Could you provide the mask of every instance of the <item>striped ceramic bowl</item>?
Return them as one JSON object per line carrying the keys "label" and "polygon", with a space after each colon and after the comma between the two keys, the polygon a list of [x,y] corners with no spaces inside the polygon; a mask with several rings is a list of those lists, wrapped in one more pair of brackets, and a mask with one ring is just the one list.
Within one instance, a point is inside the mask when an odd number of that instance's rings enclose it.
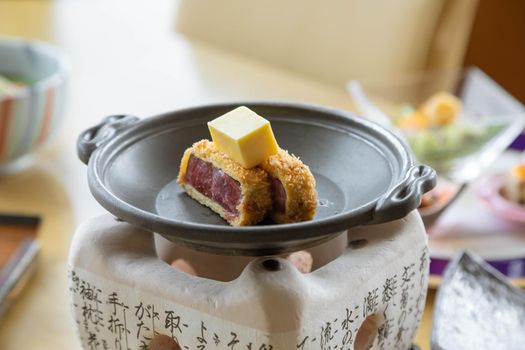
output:
{"label": "striped ceramic bowl", "polygon": [[66,57],[62,52],[50,45],[42,42],[10,38],[0,38],[0,172],[8,172],[21,167],[29,162],[32,152],[52,137],[56,132],[61,122],[64,107],[66,82],[69,69]]}

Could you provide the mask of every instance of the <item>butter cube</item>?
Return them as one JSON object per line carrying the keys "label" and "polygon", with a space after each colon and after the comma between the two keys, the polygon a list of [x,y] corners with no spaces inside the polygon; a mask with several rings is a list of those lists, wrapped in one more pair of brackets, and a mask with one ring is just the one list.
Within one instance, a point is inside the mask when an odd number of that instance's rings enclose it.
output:
{"label": "butter cube", "polygon": [[241,106],[209,122],[208,125],[214,144],[219,150],[225,153],[242,166],[246,168],[251,168],[256,166],[269,156],[278,152],[278,145],[273,134],[269,121],[260,116],[245,106]]}

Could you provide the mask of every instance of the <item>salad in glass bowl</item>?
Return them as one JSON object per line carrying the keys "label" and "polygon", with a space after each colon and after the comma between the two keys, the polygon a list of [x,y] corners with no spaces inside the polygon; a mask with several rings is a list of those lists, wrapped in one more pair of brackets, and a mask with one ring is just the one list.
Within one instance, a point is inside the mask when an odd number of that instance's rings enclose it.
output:
{"label": "salad in glass bowl", "polygon": [[525,107],[478,68],[468,68],[463,70],[425,73],[379,81],[360,81],[361,97],[352,87],[354,82],[349,84],[349,91],[356,103],[357,111],[361,116],[377,121],[395,132],[407,141],[418,161],[434,167],[439,175],[455,182],[465,183],[477,177],[521,133],[525,125]]}
{"label": "salad in glass bowl", "polygon": [[461,161],[478,152],[505,128],[507,121],[480,115],[472,115],[463,110],[461,99],[447,92],[438,92],[430,97],[419,106],[416,107],[406,103],[400,107],[393,119],[394,125],[402,131],[417,159],[433,167],[438,173],[448,174],[462,166]]}

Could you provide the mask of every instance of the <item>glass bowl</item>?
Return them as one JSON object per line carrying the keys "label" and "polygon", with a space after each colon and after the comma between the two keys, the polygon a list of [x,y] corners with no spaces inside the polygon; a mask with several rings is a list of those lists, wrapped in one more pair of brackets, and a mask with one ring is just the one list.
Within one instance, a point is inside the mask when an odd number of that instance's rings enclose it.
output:
{"label": "glass bowl", "polygon": [[417,129],[397,129],[398,134],[409,144],[418,162],[432,166],[436,170],[439,176],[460,184],[468,183],[482,173],[512,142],[522,131],[525,125],[525,109],[521,103],[514,98],[493,80],[479,69],[473,67],[452,71],[430,72],[378,81],[360,81],[365,96],[386,115],[394,126],[405,110],[415,110],[432,96],[440,92],[447,92],[457,97],[461,102],[462,107],[458,118],[451,123],[443,126]]}

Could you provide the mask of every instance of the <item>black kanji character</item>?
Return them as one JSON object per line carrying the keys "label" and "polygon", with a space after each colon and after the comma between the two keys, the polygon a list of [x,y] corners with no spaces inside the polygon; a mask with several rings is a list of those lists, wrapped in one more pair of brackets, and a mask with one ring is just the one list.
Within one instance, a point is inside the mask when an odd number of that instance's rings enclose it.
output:
{"label": "black kanji character", "polygon": [[115,316],[117,313],[117,307],[124,307],[124,303],[120,301],[120,300],[117,293],[115,292],[114,292],[109,295],[107,303],[108,304],[113,306],[113,309],[112,314]]}
{"label": "black kanji character", "polygon": [[98,339],[97,340],[97,335],[96,333],[92,333],[90,332],[88,336],[88,340],[87,341],[90,348],[90,350],[94,350],[98,349],[98,345],[100,345],[100,343]]}
{"label": "black kanji character", "polygon": [[237,334],[233,332],[230,332],[230,333],[232,336],[232,340],[226,345],[230,347],[231,350],[233,350],[235,346],[235,345],[239,343],[239,340],[237,338]]}
{"label": "black kanji character", "polygon": [[180,326],[181,319],[180,316],[175,316],[174,311],[165,311],[166,316],[165,319],[165,323],[164,327],[169,330],[172,337],[173,339],[174,335],[174,330],[178,330],[180,334],[182,334],[182,330]]}
{"label": "black kanji character", "polygon": [[197,337],[197,340],[199,344],[197,347],[198,350],[203,350],[206,348],[207,342],[206,338],[205,337],[205,332],[207,329],[203,321],[201,321],[201,335]]}
{"label": "black kanji character", "polygon": [[134,307],[136,311],[135,312],[135,316],[141,321],[144,315],[145,309],[141,300],[140,304]]}
{"label": "black kanji character", "polygon": [[306,336],[297,346],[296,344],[296,349],[298,349],[303,350],[307,340],[309,337],[310,336]]}
{"label": "black kanji character", "polygon": [[370,314],[374,313],[379,304],[378,299],[378,287],[373,290],[368,292],[368,296],[364,297],[363,308],[363,317],[365,317]]}
{"label": "black kanji character", "polygon": [[220,343],[220,339],[218,335],[215,333],[214,332],[213,338],[212,338],[216,346]]}
{"label": "black kanji character", "polygon": [[332,348],[329,345],[329,344],[333,338],[332,329],[332,324],[329,322],[327,322],[326,325],[321,327],[320,342],[321,350],[327,350]]}
{"label": "black kanji character", "polygon": [[150,328],[146,326],[145,325],[143,321],[139,321],[141,322],[137,323],[137,330],[136,339],[138,339],[140,338],[140,334],[143,327],[146,331],[150,331]]}
{"label": "black kanji character", "polygon": [[384,303],[388,303],[397,293],[397,275],[395,275],[391,277],[386,279],[384,285],[383,283],[382,298],[382,302]]}

